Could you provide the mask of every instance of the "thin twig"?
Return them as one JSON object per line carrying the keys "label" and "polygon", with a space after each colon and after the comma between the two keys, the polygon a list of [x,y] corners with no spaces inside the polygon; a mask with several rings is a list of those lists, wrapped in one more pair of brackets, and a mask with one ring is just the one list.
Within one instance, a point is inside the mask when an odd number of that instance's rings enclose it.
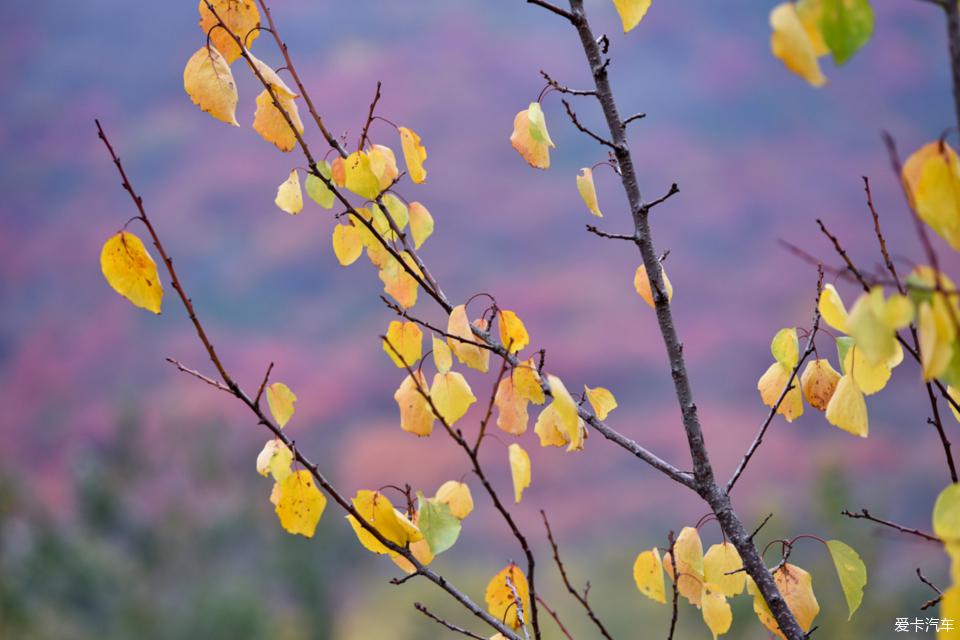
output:
{"label": "thin twig", "polygon": [[554,561],[561,575],[562,580],[569,593],[578,601],[585,610],[589,618],[597,628],[602,636],[608,640],[614,640],[594,611],[588,600],[587,595],[589,588],[581,595],[578,590],[574,587],[570,581],[564,565],[561,559],[558,546],[555,540],[548,520],[545,511],[540,511],[546,529],[548,540],[552,549]]}
{"label": "thin twig", "polygon": [[560,630],[568,640],[574,640],[574,638],[563,624],[556,611],[547,604],[539,594],[537,600],[543,608],[554,621]]}
{"label": "thin twig", "polygon": [[[679,578],[676,576],[671,580],[672,594],[672,607],[671,620],[667,640],[673,640],[674,635],[678,619],[678,601],[679,591],[678,586]],[[671,530],[668,535],[669,552],[673,565],[678,566],[674,559],[675,533]]]}
{"label": "thin twig", "polygon": [[432,613],[420,602],[415,602],[414,605],[415,609],[426,616],[450,630],[456,633],[478,640],[487,640],[487,639],[464,628],[458,626]]}
{"label": "thin twig", "polygon": [[174,365],[177,369],[194,377],[220,390],[232,394],[233,393],[231,389],[219,382],[202,374],[195,370],[187,367],[174,358],[168,357],[167,356],[166,361]]}
{"label": "thin twig", "polygon": [[841,514],[852,519],[863,519],[894,529],[903,533],[915,536],[919,538],[930,542],[941,543],[941,539],[933,535],[914,528],[909,528],[891,521],[875,517],[866,509],[862,509],[855,513],[845,509],[841,511]]}
{"label": "thin twig", "polygon": [[608,147],[615,149],[614,143],[601,136],[584,126],[579,120],[576,114],[567,100],[561,98],[561,101],[565,108],[567,114],[575,127],[595,140],[599,143]]}

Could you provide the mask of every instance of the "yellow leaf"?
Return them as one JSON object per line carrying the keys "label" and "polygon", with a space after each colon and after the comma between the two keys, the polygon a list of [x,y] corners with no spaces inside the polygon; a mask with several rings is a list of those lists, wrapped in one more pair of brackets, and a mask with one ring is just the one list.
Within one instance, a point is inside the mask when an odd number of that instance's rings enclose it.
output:
{"label": "yellow leaf", "polygon": [[[674,543],[673,554],[667,553],[664,557],[663,565],[668,577],[672,580],[676,580],[678,592],[692,604],[699,607],[701,602],[702,590],[702,585],[704,581],[704,561],[702,545],[698,531],[692,527],[685,527],[681,531]],[[674,561],[672,556],[676,556],[676,569],[674,569]]]}
{"label": "yellow leaf", "polygon": [[950,620],[954,623],[950,625],[951,629],[945,629],[943,624],[938,630],[937,637],[938,640],[955,640],[960,637],[960,626],[957,626],[957,620],[960,620],[960,586],[955,585],[944,591],[940,604],[940,620]]}
{"label": "yellow leaf", "polygon": [[786,328],[780,330],[775,336],[771,344],[771,352],[775,360],[784,366],[784,368],[791,370],[796,366],[799,359],[799,346],[797,336],[796,328]]}
{"label": "yellow leaf", "polygon": [[510,353],[517,353],[529,345],[529,336],[523,323],[514,311],[506,310],[501,310],[499,314],[499,326],[501,342],[508,349]]}
{"label": "yellow leaf", "polygon": [[402,150],[407,168],[411,181],[418,184],[424,182],[426,174],[423,164],[427,157],[427,153],[425,148],[421,143],[420,136],[408,128],[404,127],[398,127],[401,139]]}
{"label": "yellow leaf", "polygon": [[721,544],[715,544],[710,547],[704,556],[704,580],[717,588],[725,597],[733,597],[743,592],[746,585],[746,572],[741,570],[744,566],[735,547],[729,541]]}
{"label": "yellow leaf", "polygon": [[618,404],[613,394],[608,389],[601,387],[591,388],[584,386],[587,398],[597,417],[601,421],[606,419],[610,412],[616,408]]}
{"label": "yellow leaf", "polygon": [[277,92],[282,93],[291,98],[297,97],[297,95],[270,66],[258,59],[253,53],[248,50],[247,52],[248,64],[259,73],[261,78]]}
{"label": "yellow leaf", "polygon": [[216,119],[235,126],[240,126],[235,117],[238,98],[237,88],[228,62],[214,46],[204,46],[195,52],[188,61],[183,73],[184,89],[193,102]]}
{"label": "yellow leaf", "polygon": [[774,573],[775,582],[794,617],[804,631],[809,631],[815,618],[819,612],[819,605],[814,594],[812,586],[812,578],[808,572],[790,563],[786,563]]}
{"label": "yellow leaf", "polygon": [[303,208],[303,199],[299,176],[295,169],[290,172],[288,179],[279,186],[275,200],[275,204],[283,211],[289,214],[294,215],[298,214]]}
{"label": "yellow leaf", "polygon": [[498,411],[497,425],[503,432],[518,436],[526,432],[529,418],[527,409],[528,400],[518,395],[515,391],[514,381],[511,376],[506,376],[499,381],[494,400]]}
{"label": "yellow leaf", "polygon": [[284,152],[292,151],[298,142],[294,131],[283,114],[286,113],[298,134],[302,134],[304,129],[294,97],[281,92],[277,93],[278,102],[284,111],[278,109],[268,91],[264,90],[257,97],[256,102],[257,108],[254,116],[253,129],[267,141],[273,144],[279,149]]}
{"label": "yellow leaf", "polygon": [[714,639],[730,630],[733,618],[730,606],[722,591],[717,585],[707,582],[702,585],[701,603],[702,615],[705,623],[711,631]]}
{"label": "yellow leaf", "polygon": [[[952,400],[960,405],[960,389],[949,385],[948,390],[948,394]],[[960,410],[959,412],[952,402],[947,402],[956,420],[960,423]]]}
{"label": "yellow leaf", "polygon": [[[652,308],[656,308],[649,278],[647,276],[646,266],[642,264],[636,269],[634,280],[634,286],[636,291],[647,304]],[[668,302],[672,300],[673,292],[673,286],[661,264],[661,271],[663,283],[665,288]]]}
{"label": "yellow leaf", "polygon": [[432,347],[434,363],[436,368],[439,373],[445,373],[449,372],[452,366],[452,354],[447,342],[432,335]]}
{"label": "yellow leaf", "polygon": [[[430,564],[435,557],[428,541],[425,539],[410,543],[409,550],[420,563],[425,566]],[[392,561],[407,574],[412,574],[418,569],[405,557],[401,555],[391,553],[390,556]],[[418,511],[414,517],[413,524],[419,527],[419,520],[420,512]]]}
{"label": "yellow leaf", "polygon": [[463,339],[449,338],[447,340],[449,345],[459,362],[481,372],[486,373],[488,369],[489,356],[483,353],[484,349],[478,346],[466,314],[465,305],[458,305],[451,310],[448,321],[447,334]]}
{"label": "yellow leaf", "polygon": [[[418,292],[418,282],[397,259],[387,253],[378,274],[384,285],[384,291],[396,300],[399,305],[407,310],[416,304]],[[410,258],[405,251],[401,255],[406,265],[417,274],[421,275],[419,270]],[[368,245],[368,255],[371,250]]]}
{"label": "yellow leaf", "polygon": [[951,146],[945,142],[935,141],[925,145],[911,155],[904,164],[902,178],[916,214],[948,242],[953,249],[960,250],[960,160]]}
{"label": "yellow leaf", "polygon": [[401,429],[419,436],[429,436],[432,432],[435,417],[428,401],[423,394],[427,392],[427,385],[425,376],[419,371],[414,371],[414,376],[408,375],[394,394],[394,399],[398,404],[401,416]]}
{"label": "yellow leaf", "polygon": [[448,426],[451,426],[459,420],[476,400],[465,378],[459,372],[449,372],[445,373],[436,373],[430,392],[430,396],[437,410]]}
{"label": "yellow leaf", "polygon": [[854,381],[851,375],[847,374],[841,377],[826,410],[826,418],[829,423],[847,431],[851,434],[866,438],[868,434],[868,418],[867,409],[863,394]]}
{"label": "yellow leaf", "polygon": [[548,374],[547,377],[553,399],[551,406],[555,406],[560,420],[560,426],[568,443],[568,451],[583,450],[583,437],[577,404],[567,390],[563,383],[558,377]]}
{"label": "yellow leaf", "polygon": [[511,443],[508,448],[508,454],[514,490],[515,502],[520,504],[524,489],[530,486],[531,480],[531,467],[529,455],[518,443]]}
{"label": "yellow leaf", "polygon": [[[763,375],[758,382],[758,387],[763,403],[772,409],[790,380],[792,370],[786,368],[779,362],[774,362]],[[803,414],[802,394],[800,386],[795,379],[792,387],[778,407],[777,413],[784,416],[787,421],[791,422]]]}
{"label": "yellow leaf", "polygon": [[[549,155],[549,148],[553,146],[552,142],[538,141],[532,132],[533,128],[528,108],[517,113],[514,122],[514,130],[510,138],[511,143],[515,150],[533,167],[543,169],[548,169],[550,164]],[[535,104],[539,110],[539,103],[531,103],[531,109]]]}
{"label": "yellow leaf", "polygon": [[886,385],[892,373],[891,367],[888,363],[872,364],[867,360],[862,350],[855,343],[847,350],[844,360],[843,367],[844,371],[850,373],[857,387],[866,395],[871,395],[883,389]]}
{"label": "yellow leaf", "polygon": [[773,30],[771,38],[771,47],[773,55],[781,60],[789,70],[805,79],[814,87],[821,87],[827,82],[819,66],[816,49],[797,12],[795,5],[791,2],[783,2],[775,7],[770,14],[770,25]]}
{"label": "yellow leaf", "polygon": [[539,405],[545,403],[545,395],[541,386],[539,373],[534,365],[532,357],[525,361],[519,362],[517,366],[513,369],[512,376],[515,390],[517,395]]}
{"label": "yellow leaf", "polygon": [[315,172],[308,172],[305,184],[305,190],[308,196],[321,207],[325,209],[331,209],[334,203],[335,195],[327,183],[316,174],[318,174],[328,181],[332,181],[332,172],[330,164],[325,160],[321,160],[315,164]]}
{"label": "yellow leaf", "polygon": [[358,259],[362,252],[363,246],[361,234],[357,227],[351,224],[343,225],[339,224],[334,227],[332,240],[334,252],[337,259],[341,266],[349,266]]}
{"label": "yellow leaf", "polygon": [[444,483],[436,492],[435,498],[439,503],[448,505],[452,514],[458,519],[463,520],[472,512],[474,505],[471,493],[469,487],[466,483],[451,480]]}
{"label": "yellow leaf", "polygon": [[276,508],[276,512],[283,528],[291,534],[299,534],[308,538],[312,537],[326,505],[326,498],[315,485],[310,472],[305,470],[302,470],[289,474],[281,484]]}
{"label": "yellow leaf", "polygon": [[[343,170],[343,185],[349,190],[365,199],[372,200],[380,194],[380,181],[371,166],[371,159],[366,152],[356,151],[339,162],[335,161],[334,167],[340,166]],[[383,161],[383,155],[377,155],[378,160]],[[382,168],[386,172],[385,162]]]}
{"label": "yellow leaf", "polygon": [[282,428],[287,424],[295,412],[294,404],[297,400],[297,396],[284,383],[276,382],[268,386],[266,390],[266,396],[270,410],[279,427]]}
{"label": "yellow leaf", "polygon": [[159,277],[156,264],[139,238],[130,232],[122,231],[107,240],[102,249],[100,261],[102,273],[112,288],[136,306],[160,314],[163,290]]}
{"label": "yellow leaf", "polygon": [[576,178],[577,189],[580,195],[590,212],[597,217],[603,218],[603,214],[599,209],[592,168],[584,167]]}
{"label": "yellow leaf", "polygon": [[217,14],[224,23],[229,32],[221,27],[214,28],[218,23],[217,19],[207,6],[206,0],[200,0],[199,5],[200,19],[199,24],[200,28],[218,50],[222,52],[227,62],[231,63],[241,56],[241,51],[232,34],[240,38],[248,48],[259,35],[260,16],[256,0],[209,0]]}
{"label": "yellow leaf", "polygon": [[663,568],[659,552],[656,548],[639,553],[633,565],[633,576],[638,590],[647,597],[659,603],[666,603],[665,588],[663,573]]}
{"label": "yellow leaf", "polygon": [[551,402],[539,415],[535,424],[534,432],[539,436],[541,447],[554,446],[559,447],[566,446],[569,442],[563,422],[555,404]]}
{"label": "yellow leaf", "polygon": [[[370,170],[377,180],[378,189],[378,193],[389,188],[399,174],[395,155],[391,148],[382,145],[376,144],[371,146],[367,153]],[[372,200],[375,196],[370,197]],[[350,188],[348,183],[347,188]]]}
{"label": "yellow leaf", "polygon": [[419,249],[426,240],[434,232],[434,220],[430,213],[425,206],[415,201],[410,203],[409,207],[410,227],[415,249]]}
{"label": "yellow leaf", "polygon": [[630,31],[639,24],[646,14],[651,4],[651,0],[614,0],[615,7],[621,19],[623,27],[625,33]]}
{"label": "yellow leaf", "polygon": [[[403,547],[412,542],[423,540],[423,535],[415,525],[404,515],[395,509],[386,496],[378,492],[360,489],[352,500],[353,507],[364,521],[375,529],[381,536],[394,544]],[[346,517],[362,545],[372,553],[394,555],[395,553],[378,540],[374,535],[360,524],[352,514]]]}
{"label": "yellow leaf", "polygon": [[256,467],[259,474],[263,476],[271,474],[277,483],[282,483],[292,472],[291,467],[294,457],[292,452],[280,439],[274,438],[267,442],[258,456],[256,462]]}
{"label": "yellow leaf", "polygon": [[389,325],[383,345],[384,350],[398,368],[404,369],[413,366],[422,356],[422,332],[416,323],[410,322],[392,321]]}
{"label": "yellow leaf", "polygon": [[514,629],[519,629],[520,625],[518,613],[518,605],[522,612],[523,619],[527,622],[530,615],[530,609],[529,588],[526,577],[517,565],[512,562],[490,580],[486,588],[485,597],[487,608],[491,616],[498,620],[503,620],[504,624]]}
{"label": "yellow leaf", "polygon": [[868,293],[862,294],[851,309],[847,324],[848,332],[871,364],[879,364],[887,362],[896,355],[897,347],[896,330],[907,326],[912,319],[913,313],[912,305],[903,296],[895,295],[885,300],[882,287],[875,287]]}
{"label": "yellow leaf", "polygon": [[820,411],[825,411],[838,383],[840,376],[827,359],[817,359],[808,363],[801,377],[800,382],[804,397],[811,406]]}
{"label": "yellow leaf", "polygon": [[833,284],[826,284],[823,288],[820,295],[818,303],[818,308],[824,320],[829,326],[838,331],[845,333],[847,332],[848,313],[841,298]]}
{"label": "yellow leaf", "polygon": [[811,42],[816,56],[821,57],[831,52],[825,41],[819,25],[823,12],[824,6],[822,0],[800,0],[796,5],[796,9],[801,22]]}
{"label": "yellow leaf", "polygon": [[946,370],[954,356],[954,345],[956,333],[955,317],[958,317],[955,309],[952,316],[944,295],[936,294],[931,297],[929,301],[921,303],[919,310],[918,329],[921,360],[924,380],[928,381],[939,376]]}

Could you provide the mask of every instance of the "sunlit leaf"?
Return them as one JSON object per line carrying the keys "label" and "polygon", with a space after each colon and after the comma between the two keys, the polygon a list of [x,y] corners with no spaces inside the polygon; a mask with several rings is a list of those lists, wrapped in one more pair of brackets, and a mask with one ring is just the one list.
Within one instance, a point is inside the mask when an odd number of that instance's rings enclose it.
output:
{"label": "sunlit leaf", "polygon": [[310,538],[314,535],[316,527],[326,506],[326,498],[315,485],[313,478],[309,471],[301,470],[294,473],[289,474],[280,485],[278,500],[276,506],[276,512],[283,528],[291,534],[298,534]]}
{"label": "sunlit leaf", "polygon": [[520,503],[524,489],[530,486],[531,480],[531,465],[529,456],[525,450],[517,443],[511,443],[508,448],[509,459],[514,490],[515,502]]}
{"label": "sunlit leaf", "polygon": [[101,269],[106,280],[115,291],[126,298],[136,306],[160,314],[163,292],[156,264],[139,238],[130,232],[122,231],[107,240],[103,246],[100,259]]}
{"label": "sunlit leaf", "polygon": [[188,61],[183,73],[184,89],[193,102],[216,119],[235,126],[239,126],[236,117],[236,109],[239,98],[235,82],[228,62],[214,46],[204,46],[195,52]]}
{"label": "sunlit leaf", "polygon": [[297,396],[293,393],[287,385],[281,382],[277,382],[269,385],[266,389],[266,396],[270,410],[279,427],[282,428],[286,425],[295,413],[295,409],[294,405],[297,400]]}

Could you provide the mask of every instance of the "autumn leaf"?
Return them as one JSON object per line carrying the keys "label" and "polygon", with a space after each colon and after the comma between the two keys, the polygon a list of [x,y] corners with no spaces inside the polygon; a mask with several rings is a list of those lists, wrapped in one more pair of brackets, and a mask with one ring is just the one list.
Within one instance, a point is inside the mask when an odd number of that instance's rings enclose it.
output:
{"label": "autumn leaf", "polygon": [[[812,586],[812,579],[809,573],[793,564],[785,563],[782,567],[778,568],[773,574],[776,585],[787,604],[788,608],[794,616],[797,622],[804,631],[809,631],[815,618],[819,612],[819,605],[814,594]],[[754,610],[763,625],[780,638],[785,638],[757,586],[752,579],[748,578],[747,584],[749,593],[753,596]]]}
{"label": "autumn leaf", "polygon": [[708,549],[703,559],[705,582],[713,584],[725,597],[733,597],[742,593],[746,585],[746,574],[743,570],[743,564],[739,554],[734,546],[729,541],[721,544],[714,544]]}
{"label": "autumn leaf", "polygon": [[825,411],[839,381],[840,375],[832,366],[828,359],[818,359],[808,362],[800,380],[801,387],[804,397],[811,406],[820,411]]}
{"label": "autumn leaf", "polygon": [[562,432],[568,446],[567,452],[583,449],[584,434],[579,416],[577,405],[560,378],[548,373],[547,378],[553,398],[550,406],[555,408],[559,421],[558,427]]}
{"label": "autumn leaf", "polygon": [[213,45],[202,47],[194,53],[188,61],[183,73],[184,89],[193,102],[203,110],[215,118],[233,126],[239,126],[236,117],[236,109],[239,98],[235,82],[228,62]]}
{"label": "autumn leaf", "polygon": [[265,140],[273,144],[283,152],[293,151],[297,143],[297,137],[284,115],[286,113],[298,134],[302,134],[304,129],[294,97],[281,92],[276,93],[282,112],[274,103],[269,91],[265,90],[257,96],[253,127]]}
{"label": "autumn leaf", "polygon": [[448,505],[452,514],[458,519],[463,520],[473,511],[474,505],[471,492],[468,485],[462,482],[451,480],[444,483],[437,491],[434,498],[440,503]]}
{"label": "autumn leaf", "polygon": [[425,206],[415,201],[410,203],[409,207],[410,229],[414,244],[414,249],[419,249],[434,230],[434,220],[432,216]]}
{"label": "autumn leaf", "polygon": [[[207,5],[207,0],[200,0],[199,5],[200,18],[199,25],[204,34],[223,55],[229,64],[241,56],[241,50],[234,39],[234,35],[240,38],[247,47],[260,35],[260,16],[256,0],[209,0],[217,14],[212,13]],[[218,26],[217,15],[222,20],[227,30]]]}
{"label": "autumn leaf", "polygon": [[[520,626],[518,612],[518,604],[521,610],[525,621],[530,614],[530,607],[529,588],[526,577],[516,564],[511,563],[491,579],[486,588],[485,599],[488,611],[495,619],[502,620],[506,626],[519,630]],[[517,601],[519,595],[519,604]]]}
{"label": "autumn leaf", "polygon": [[122,231],[107,240],[103,246],[100,259],[102,273],[112,288],[136,306],[160,314],[163,292],[156,264],[139,238],[130,232]]}
{"label": "autumn leaf", "polygon": [[666,603],[665,588],[662,561],[658,550],[655,548],[639,553],[633,565],[633,577],[638,590],[647,597],[659,603]]}
{"label": "autumn leaf", "polygon": [[549,149],[555,146],[546,132],[546,126],[539,103],[533,102],[528,108],[517,113],[514,122],[514,130],[510,138],[510,142],[516,151],[534,168],[546,169],[550,167]]}
{"label": "autumn leaf", "polygon": [[271,475],[277,483],[282,483],[292,472],[291,467],[294,457],[292,452],[278,437],[267,441],[256,460],[256,468],[259,474],[263,476]]}
{"label": "autumn leaf", "polygon": [[430,396],[437,410],[448,426],[455,424],[477,400],[464,377],[458,372],[449,372],[445,373],[436,373],[430,391]]}
{"label": "autumn leaf", "polygon": [[722,591],[717,585],[707,582],[702,585],[701,602],[701,610],[704,621],[712,633],[714,639],[730,630],[733,618],[730,606]]}
{"label": "autumn leaf", "polygon": [[[373,144],[366,153],[369,160],[369,169],[376,178],[379,193],[389,188],[399,174],[395,155],[392,149],[383,145]],[[348,170],[348,182],[349,180],[349,168]],[[351,188],[348,183],[347,188]],[[370,197],[372,200],[375,196]]]}
{"label": "autumn leaf", "polygon": [[518,436],[526,432],[529,420],[528,411],[528,400],[516,393],[514,380],[512,376],[505,376],[498,384],[494,399],[495,405],[498,410],[497,426],[504,432]]}
{"label": "autumn leaf", "polygon": [[401,138],[401,144],[407,170],[410,177],[411,181],[417,184],[424,182],[426,178],[426,172],[423,167],[423,163],[427,157],[427,153],[425,148],[421,142],[420,136],[408,128],[404,127],[397,127]]}
{"label": "autumn leaf", "polygon": [[447,334],[454,337],[448,337],[447,342],[460,363],[465,364],[472,369],[487,373],[489,357],[484,355],[483,350],[476,341],[467,316],[465,305],[458,305],[451,310],[448,321]]}
{"label": "autumn leaf", "polygon": [[841,377],[826,410],[826,418],[829,423],[859,437],[868,437],[868,418],[867,409],[863,394],[850,375],[848,374]]}
{"label": "autumn leaf", "polygon": [[300,181],[297,171],[295,169],[290,172],[289,178],[279,186],[275,200],[275,204],[283,211],[289,214],[294,215],[298,214],[303,208],[303,199]]}
{"label": "autumn leaf", "polygon": [[274,418],[281,429],[286,425],[295,413],[294,403],[298,400],[296,396],[285,383],[277,382],[269,385],[266,390],[266,395],[269,407]]}
{"label": "autumn leaf", "polygon": [[833,284],[825,284],[821,292],[818,302],[818,308],[824,321],[832,328],[843,333],[847,333],[848,312],[841,298]]}
{"label": "autumn leaf", "polygon": [[618,405],[614,395],[607,389],[602,387],[590,388],[585,385],[584,387],[587,399],[599,420],[605,420],[611,411],[615,409]]}
{"label": "autumn leaf", "polygon": [[310,472],[305,470],[302,470],[289,474],[280,485],[279,497],[276,506],[276,512],[283,528],[291,534],[298,534],[310,538],[314,535],[316,527],[322,515],[326,505],[326,498],[315,485]]}
{"label": "autumn leaf", "polygon": [[773,32],[771,38],[771,49],[774,56],[780,59],[789,70],[805,79],[814,87],[823,86],[827,81],[820,68],[815,44],[802,23],[793,2],[783,2],[775,7],[771,12],[769,20]]}
{"label": "autumn leaf", "polygon": [[511,443],[508,448],[508,453],[514,490],[515,502],[520,503],[524,489],[530,486],[531,480],[531,467],[529,455],[518,443]]}
{"label": "autumn leaf", "polygon": [[352,224],[338,224],[334,226],[332,239],[332,243],[335,256],[341,266],[349,266],[358,259],[363,250],[363,243],[359,229]]}
{"label": "autumn leaf", "polygon": [[651,5],[651,0],[613,0],[616,9],[621,19],[623,28],[625,33],[630,31],[639,24],[646,14]]}
{"label": "autumn leaf", "polygon": [[918,216],[938,234],[944,238],[953,249],[960,250],[960,161],[954,149],[946,142],[935,141],[926,144],[909,156],[902,168],[902,180],[912,205]]}
{"label": "autumn leaf", "polygon": [[875,365],[887,362],[896,356],[898,345],[895,331],[910,324],[914,316],[913,306],[909,298],[899,294],[894,294],[885,299],[883,287],[877,286],[859,297],[850,311],[847,323],[847,332],[855,341],[858,349],[862,349],[864,355],[869,363]]}
{"label": "autumn leaf", "polygon": [[538,405],[542,405],[545,401],[545,395],[542,388],[539,374],[533,362],[532,358],[525,361],[519,362],[512,372],[512,376],[515,392],[519,397],[524,398]]}
{"label": "autumn leaf", "polygon": [[422,356],[422,332],[416,323],[410,322],[392,321],[389,325],[383,344],[383,349],[398,368],[405,369],[413,366]]}
{"label": "autumn leaf", "polygon": [[427,392],[427,384],[425,376],[419,371],[414,371],[412,376],[408,375],[394,394],[394,398],[400,408],[401,420],[400,425],[403,430],[419,436],[427,436],[432,433],[435,417],[429,402],[423,394]]}
{"label": "autumn leaf", "polygon": [[262,79],[267,84],[276,92],[284,95],[290,98],[294,98],[298,96],[282,79],[271,67],[256,57],[253,53],[248,50],[245,57],[248,63]]}
{"label": "autumn leaf", "polygon": [[507,346],[510,353],[517,353],[529,344],[529,336],[522,321],[515,312],[508,310],[500,310],[499,315],[499,329],[501,342],[505,348]]}
{"label": "autumn leaf", "polygon": [[[650,281],[647,275],[647,271],[645,265],[641,264],[636,270],[634,278],[634,288],[640,296],[650,307],[655,309],[656,307]],[[672,300],[673,292],[673,286],[661,264],[661,272],[663,284],[665,288],[668,302]]]}
{"label": "autumn leaf", "polygon": [[672,580],[676,581],[678,592],[692,604],[700,607],[704,577],[704,560],[702,544],[697,528],[691,527],[684,527],[676,539],[673,546],[673,553],[665,554],[663,562],[667,576]]}
{"label": "autumn leaf", "polygon": [[[352,500],[352,505],[361,518],[384,538],[399,547],[424,539],[423,534],[406,516],[395,509],[386,496],[379,492],[360,489]],[[383,555],[394,555],[395,553],[381,542],[351,514],[346,517],[362,545],[371,552]]]}
{"label": "autumn leaf", "polygon": [[580,174],[577,175],[576,180],[578,191],[581,197],[589,210],[594,216],[602,218],[603,214],[599,209],[592,168],[586,167],[581,169]]}
{"label": "autumn leaf", "polygon": [[[401,307],[408,309],[414,306],[417,301],[419,284],[407,269],[422,277],[422,273],[408,253],[405,251],[399,255],[404,262],[402,263],[396,258],[388,253],[384,256],[378,275],[384,285],[384,291],[393,298]],[[370,248],[368,244],[368,255],[370,255]]]}

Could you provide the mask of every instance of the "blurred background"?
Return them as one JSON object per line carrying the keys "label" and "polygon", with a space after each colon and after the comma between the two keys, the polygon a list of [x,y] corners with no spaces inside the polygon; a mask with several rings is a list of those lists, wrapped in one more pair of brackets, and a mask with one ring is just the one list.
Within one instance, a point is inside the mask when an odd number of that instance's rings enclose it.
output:
{"label": "blurred background", "polygon": [[[393,587],[394,565],[363,550],[332,505],[311,541],[282,533],[268,498],[271,486],[253,468],[266,435],[234,400],[172,369],[165,356],[213,373],[171,290],[161,317],[135,309],[109,289],[98,268],[100,245],[134,213],[93,127],[102,119],[229,368],[245,386],[255,388],[268,362],[300,398],[289,432],[345,493],[406,482],[431,494],[442,481],[466,477],[478,504],[457,545],[434,564],[478,601],[490,576],[520,553],[454,447],[441,433],[423,441],[401,431],[392,394],[402,378],[377,339],[394,315],[377,299],[382,285],[365,259],[343,270],[330,250],[332,216],[311,203],[295,218],[273,206],[277,186],[303,158],[279,153],[250,129],[258,87],[240,63],[234,66],[241,97],[239,130],[215,121],[192,105],[182,90],[182,66],[203,41],[194,0],[145,3],[110,0],[40,2],[6,4],[0,110],[0,404],[0,636],[7,638],[404,639],[449,637],[410,606],[415,599],[466,625],[479,626],[427,582]],[[611,1],[587,2],[596,30],[610,35],[613,81],[622,112],[646,111],[630,137],[645,195],[655,198],[677,181],[682,193],[657,209],[652,224],[676,291],[674,307],[717,475],[727,478],[765,415],[754,385],[771,361],[768,343],[778,328],[810,323],[816,272],[777,246],[781,237],[835,263],[813,220],[822,216],[864,266],[878,263],[860,176],[869,175],[892,249],[905,268],[921,255],[879,137],[884,128],[895,136],[905,154],[953,125],[943,18],[935,7],[906,0],[876,3],[877,30],[870,44],[841,70],[824,58],[829,85],[814,91],[769,54],[768,2],[656,0],[641,27],[624,37]],[[610,387],[620,402],[610,424],[683,468],[690,465],[655,317],[632,290],[636,250],[583,232],[590,218],[575,190],[575,172],[605,158],[603,150],[571,127],[555,94],[543,102],[555,148],[550,171],[529,169],[508,143],[514,115],[538,96],[541,68],[572,87],[590,82],[575,35],[563,21],[519,0],[394,3],[274,0],[277,23],[327,124],[356,141],[377,80],[384,82],[380,114],[421,133],[429,153],[427,183],[402,192],[427,204],[438,227],[422,253],[452,300],[487,291],[522,317],[551,369],[577,391],[583,383]],[[871,570],[864,604],[851,623],[827,553],[817,543],[801,543],[791,559],[813,572],[823,638],[893,637],[894,617],[937,616],[918,608],[932,593],[913,574],[918,566],[941,587],[947,582],[945,557],[936,546],[883,535],[838,513],[859,507],[925,530],[936,492],[949,481],[916,367],[907,362],[884,392],[870,399],[870,438],[853,439],[810,409],[792,425],[777,419],[733,497],[748,528],[773,511],[761,541],[804,532],[844,540],[858,549]],[[631,582],[633,557],[706,513],[698,499],[594,434],[580,455],[539,448],[532,430],[520,440],[533,458],[533,484],[514,511],[541,557],[537,583],[572,631],[593,635],[550,564],[538,510],[547,509],[575,581],[591,581],[594,604],[618,637],[665,637],[670,611],[641,597]],[[595,172],[606,231],[629,230],[625,199],[613,173],[601,167]],[[745,596],[735,601],[735,638],[766,638]],[[501,492],[511,492],[505,451],[492,440],[483,456]],[[709,637],[697,611],[681,602],[681,638]],[[583,98],[575,106],[586,124],[600,128],[600,110]],[[282,64],[266,36],[252,47],[265,62]],[[378,122],[372,139],[399,148],[394,130]],[[491,379],[467,374],[479,398],[488,396]],[[436,321],[437,311],[423,295],[416,312]],[[702,530],[707,545],[720,540],[716,525]],[[939,241],[948,272],[960,265]],[[837,364],[831,338],[817,344]],[[837,283],[849,303],[856,290]]]}

